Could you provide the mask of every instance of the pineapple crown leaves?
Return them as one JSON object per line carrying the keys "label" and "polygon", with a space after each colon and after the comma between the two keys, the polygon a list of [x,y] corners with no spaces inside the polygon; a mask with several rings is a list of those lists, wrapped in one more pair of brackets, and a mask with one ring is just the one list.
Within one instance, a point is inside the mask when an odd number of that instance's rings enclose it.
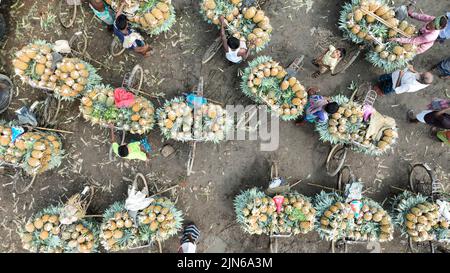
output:
{"label": "pineapple crown leaves", "polygon": [[[381,230],[381,224],[372,220],[368,221],[364,220],[363,219],[362,224],[359,225],[355,223],[355,229],[356,229],[362,234],[367,234],[370,241],[371,240],[377,240],[380,238]],[[382,208],[380,204],[373,200],[369,198],[365,197],[363,197],[361,201],[370,208],[375,208],[379,211],[384,211],[387,215],[387,212]],[[392,219],[389,224],[393,230],[394,225],[392,221]]]}
{"label": "pineapple crown leaves", "polygon": [[[30,243],[31,247],[31,251],[35,252],[40,251],[48,252],[57,249],[55,248],[60,248],[64,247],[63,241],[56,235],[49,233],[48,239],[42,240],[40,237],[40,230],[34,230],[31,235],[32,235],[32,239]],[[59,215],[62,208],[62,204],[58,206],[52,205],[41,210],[33,215],[27,222],[32,222],[36,219],[41,217],[46,214],[51,215]],[[18,232],[21,237],[26,232],[24,228],[20,227]]]}
{"label": "pineapple crown leaves", "polygon": [[410,209],[422,203],[429,201],[429,198],[420,194],[415,194],[409,191],[405,191],[401,194],[396,196],[392,199],[392,208],[393,218],[394,224],[402,229],[403,235],[407,235],[406,231],[407,229],[405,224],[406,220],[405,218],[407,213],[409,213]]}
{"label": "pineapple crown leaves", "polygon": [[433,230],[434,235],[435,235],[437,241],[439,242],[446,243],[450,243],[450,229],[438,228],[437,228]]}
{"label": "pineapple crown leaves", "polygon": [[[137,229],[133,226],[129,228],[124,227],[120,229],[123,233],[122,238],[116,240],[116,245],[118,246],[118,250],[123,250],[138,244],[139,241],[138,234],[136,234]],[[114,218],[116,212],[126,212],[125,203],[122,201],[117,201],[111,205],[108,209],[106,209],[103,215],[103,220],[100,227],[101,230],[104,228],[109,220]],[[104,249],[110,250],[108,244],[102,235],[102,231],[100,232],[101,244],[106,248]]]}
{"label": "pineapple crown leaves", "polygon": [[[154,197],[155,201],[148,206],[160,206],[163,208],[168,208],[170,213],[172,214],[175,221],[174,225],[169,228],[167,232],[166,236],[161,236],[159,232],[159,226],[156,231],[152,231],[149,229],[141,230],[146,233],[141,235],[145,242],[149,240],[146,238],[159,239],[161,242],[174,235],[182,228],[183,216],[183,212],[175,207],[175,205],[169,198],[162,197],[163,201],[161,202],[157,201],[162,198],[157,196],[158,197]],[[144,227],[149,227],[149,225],[143,224],[138,220],[138,224],[139,228]],[[145,215],[144,210],[139,213],[141,215]]]}
{"label": "pineapple crown leaves", "polygon": [[[235,6],[228,0],[214,0],[214,1],[216,5],[215,9],[213,11],[215,15],[215,16],[220,17],[218,16],[223,15],[225,16],[230,13],[231,13]],[[200,8],[200,12],[203,16],[204,20],[211,24],[213,23],[211,19],[207,18],[206,13],[204,7],[206,0],[202,0],[204,1],[201,1],[200,6],[203,8]]]}
{"label": "pineapple crown leaves", "polygon": [[[325,211],[327,211],[329,207],[337,202],[345,202],[344,197],[334,192],[327,193],[322,190],[319,194],[314,197],[314,207],[316,210],[316,221],[315,226],[316,230],[321,238],[329,241],[334,240],[345,237],[347,233],[352,227],[351,222],[347,220],[347,228],[345,229],[338,228],[334,229],[328,228],[322,228],[320,220],[323,216]],[[332,214],[330,221],[338,220],[340,219],[334,218],[338,215]],[[340,220],[339,224],[345,220]]]}
{"label": "pineapple crown leaves", "polygon": [[381,68],[384,72],[389,73],[399,69],[404,69],[408,64],[408,60],[402,59],[398,59],[392,62],[387,59],[385,59],[381,58],[379,54],[377,52],[373,51],[369,51],[366,55],[366,60],[372,64],[376,67]]}
{"label": "pineapple crown leaves", "polygon": [[115,213],[120,212],[126,212],[125,203],[122,201],[118,201],[114,203],[109,207],[107,208],[103,214],[103,219],[106,221],[115,217]]}
{"label": "pineapple crown leaves", "polygon": [[[256,94],[252,92],[248,85],[249,77],[252,73],[252,69],[258,66],[258,65],[273,61],[273,59],[269,56],[260,56],[250,62],[248,67],[244,71],[241,81],[241,91],[255,102],[259,104],[266,104],[261,96],[267,96],[269,92],[273,92],[274,96],[277,100],[277,109],[283,103],[287,103],[293,108],[292,100],[295,96],[295,94],[290,87],[286,90],[282,91],[280,86],[281,80],[276,77],[264,77],[262,80],[260,85],[258,86]],[[296,119],[300,115],[301,115],[304,109],[300,109],[295,115],[284,115],[286,114],[279,115],[278,111],[274,110],[271,106],[267,105],[269,106],[268,110],[281,118],[282,120],[287,121]]]}

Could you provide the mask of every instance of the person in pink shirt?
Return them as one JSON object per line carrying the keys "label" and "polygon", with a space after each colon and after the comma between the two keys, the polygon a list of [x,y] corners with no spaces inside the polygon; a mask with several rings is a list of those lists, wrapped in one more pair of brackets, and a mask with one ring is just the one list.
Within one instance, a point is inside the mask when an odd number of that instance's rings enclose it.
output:
{"label": "person in pink shirt", "polygon": [[426,23],[419,31],[419,35],[415,37],[411,38],[393,38],[389,41],[394,41],[403,44],[413,44],[417,46],[416,54],[420,54],[423,53],[432,47],[435,42],[439,36],[442,29],[444,29],[447,25],[448,18],[445,15],[436,17],[424,14],[420,14],[412,11],[411,7],[408,11],[408,15],[412,18]]}

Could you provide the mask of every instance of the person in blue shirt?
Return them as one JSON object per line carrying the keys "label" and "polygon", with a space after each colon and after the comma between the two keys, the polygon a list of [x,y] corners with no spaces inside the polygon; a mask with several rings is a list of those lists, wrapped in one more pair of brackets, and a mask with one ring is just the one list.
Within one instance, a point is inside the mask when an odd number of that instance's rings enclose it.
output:
{"label": "person in blue shirt", "polygon": [[118,37],[122,44],[123,44],[124,48],[133,50],[137,53],[141,54],[145,57],[150,57],[152,49],[149,44],[145,44],[143,37],[129,26],[127,17],[122,13],[123,8],[125,3],[123,1],[117,12],[113,27],[114,34]]}

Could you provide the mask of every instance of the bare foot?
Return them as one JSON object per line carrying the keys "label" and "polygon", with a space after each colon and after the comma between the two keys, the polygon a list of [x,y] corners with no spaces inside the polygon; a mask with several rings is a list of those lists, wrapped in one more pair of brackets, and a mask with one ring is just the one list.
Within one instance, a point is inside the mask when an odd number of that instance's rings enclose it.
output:
{"label": "bare foot", "polygon": [[450,79],[450,75],[446,76],[438,76],[442,79]]}
{"label": "bare foot", "polygon": [[320,71],[317,71],[313,73],[312,76],[314,78],[318,78],[320,75]]}

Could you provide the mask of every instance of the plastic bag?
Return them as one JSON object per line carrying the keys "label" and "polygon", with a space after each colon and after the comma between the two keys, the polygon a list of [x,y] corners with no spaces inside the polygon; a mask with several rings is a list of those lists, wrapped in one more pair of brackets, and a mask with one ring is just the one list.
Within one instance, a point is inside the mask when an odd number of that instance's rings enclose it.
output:
{"label": "plastic bag", "polygon": [[114,93],[115,105],[120,108],[124,108],[131,107],[133,104],[135,100],[134,99],[134,94],[125,90],[124,88],[116,88],[114,91]]}

